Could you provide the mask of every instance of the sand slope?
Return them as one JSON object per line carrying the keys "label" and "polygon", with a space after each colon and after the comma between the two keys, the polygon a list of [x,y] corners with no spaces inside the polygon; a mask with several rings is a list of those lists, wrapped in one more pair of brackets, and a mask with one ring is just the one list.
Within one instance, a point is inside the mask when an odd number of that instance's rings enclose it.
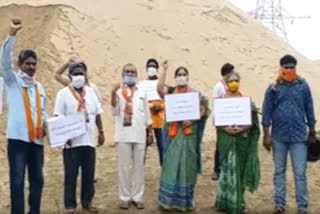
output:
{"label": "sand slope", "polygon": [[[317,88],[317,81],[320,77],[316,63],[309,61],[287,44],[244,13],[224,0],[204,0],[197,2],[190,0],[134,0],[130,1],[118,0],[97,0],[93,1],[83,0],[1,0],[0,5],[0,42],[5,38],[10,18],[19,15],[24,21],[24,27],[18,38],[15,51],[15,58],[20,49],[28,47],[36,49],[40,57],[37,78],[45,85],[49,98],[49,115],[52,111],[56,92],[62,87],[51,78],[54,71],[71,56],[77,56],[85,60],[89,68],[90,80],[98,85],[102,92],[105,103],[109,103],[111,86],[120,80],[121,66],[129,62],[136,64],[140,72],[138,76],[142,79],[146,77],[144,67],[146,60],[150,57],[169,60],[170,72],[167,80],[171,83],[174,69],[181,65],[188,66],[191,76],[191,84],[210,97],[213,84],[219,80],[221,64],[231,61],[242,75],[242,89],[245,94],[252,96],[259,107],[262,103],[264,91],[276,76],[279,58],[286,53],[294,53],[299,58],[299,73],[306,78],[313,90],[316,109],[319,109],[320,92]],[[116,153],[114,149],[105,147],[100,150],[99,156],[98,175],[102,179],[98,184],[97,203],[106,210],[109,205],[113,210],[107,213],[118,213],[117,206],[116,167]],[[46,171],[47,179],[44,200],[44,206],[50,214],[62,209],[62,165],[60,152],[47,148]],[[204,213],[212,213],[210,206],[213,204],[215,185],[208,179],[211,170],[213,143],[204,145],[205,175],[199,182],[199,209]],[[263,151],[262,158],[264,173],[261,190],[252,199],[257,201],[249,203],[255,213],[271,210],[271,182],[272,164],[270,155]],[[149,156],[150,161],[147,165],[147,196],[151,207],[144,212],[157,211],[156,200],[157,183],[159,170],[153,166],[157,165],[157,157],[154,146]],[[8,199],[7,166],[0,170],[0,209],[0,214],[7,213]],[[108,143],[112,142],[113,126],[109,105],[105,105],[104,122]],[[205,140],[209,142],[214,141],[212,125],[208,124]],[[5,143],[0,145],[0,162],[6,166]],[[6,116],[1,114],[0,129],[1,137],[0,141],[3,142]],[[319,190],[319,178],[311,181],[313,195]],[[313,178],[318,169],[316,164],[311,170]],[[318,209],[319,205],[313,204],[312,210]],[[289,198],[293,201],[292,190]]]}

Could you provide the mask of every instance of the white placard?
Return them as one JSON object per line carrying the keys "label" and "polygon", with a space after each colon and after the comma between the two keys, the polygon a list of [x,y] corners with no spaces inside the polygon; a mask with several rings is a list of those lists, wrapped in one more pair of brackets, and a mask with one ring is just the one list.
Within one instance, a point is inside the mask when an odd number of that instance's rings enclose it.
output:
{"label": "white placard", "polygon": [[251,103],[251,98],[249,97],[243,97],[239,98],[220,98],[214,99],[214,112],[215,126],[220,126],[241,125],[250,125],[252,124]]}
{"label": "white placard", "polygon": [[197,92],[191,92],[189,93],[171,94],[165,96],[165,103],[166,121],[169,122],[181,121],[190,120],[199,120],[200,118],[200,102],[199,93]]}
{"label": "white placard", "polygon": [[158,80],[142,80],[144,81],[140,81],[139,84],[142,88],[147,94],[148,101],[156,100],[160,100],[161,99],[158,93],[157,88]]}
{"label": "white placard", "polygon": [[48,119],[47,122],[49,135],[49,139],[52,147],[60,147],[64,145],[67,141],[76,137],[78,137],[86,133],[87,130],[86,125],[85,117],[84,113],[75,113],[77,114],[73,114],[66,116],[61,116]]}
{"label": "white placard", "polygon": [[0,115],[2,113],[3,109],[3,94],[4,82],[2,77],[0,77]]}

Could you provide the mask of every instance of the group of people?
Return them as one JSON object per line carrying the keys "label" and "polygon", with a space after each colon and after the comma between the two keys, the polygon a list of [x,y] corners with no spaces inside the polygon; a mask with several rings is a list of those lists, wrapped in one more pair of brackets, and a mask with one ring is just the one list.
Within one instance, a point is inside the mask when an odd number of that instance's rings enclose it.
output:
{"label": "group of people", "polygon": [[[195,208],[194,192],[197,181],[197,175],[202,173],[201,146],[206,122],[211,112],[208,99],[189,85],[189,70],[185,67],[178,67],[174,72],[175,86],[166,85],[166,77],[168,69],[168,61],[163,62],[161,71],[157,59],[148,59],[146,66],[149,80],[157,80],[157,89],[160,99],[149,101],[145,91],[137,81],[138,71],[134,64],[123,65],[121,83],[114,85],[111,92],[111,100],[112,112],[115,118],[115,139],[118,151],[119,195],[121,209],[128,209],[132,205],[139,209],[144,209],[144,163],[146,148],[156,140],[161,168],[158,199],[161,208],[165,210],[174,210],[187,211]],[[18,59],[18,72],[14,71],[12,55],[16,34],[22,27],[22,20],[14,19],[11,23],[9,34],[2,47],[1,60],[1,68],[7,93],[8,119],[7,133],[10,176],[11,214],[24,214],[24,189],[25,171],[28,170],[29,184],[29,214],[39,214],[43,184],[43,140],[46,135],[47,118],[46,105],[47,96],[43,87],[35,78],[37,63],[37,54],[32,50],[21,50]],[[286,204],[286,176],[287,156],[289,151],[292,160],[296,190],[296,197],[299,214],[306,214],[308,209],[308,197],[306,173],[308,143],[315,143],[315,120],[312,96],[307,82],[296,73],[297,60],[292,55],[286,55],[280,59],[279,75],[266,91],[262,111],[263,145],[268,151],[272,150],[275,167],[274,180],[275,195],[274,193],[275,214],[284,213]],[[75,213],[77,208],[76,189],[78,173],[81,168],[81,205],[83,210],[89,213],[99,213],[98,209],[93,206],[96,156],[95,151],[96,146],[103,145],[105,140],[101,117],[103,100],[96,86],[89,82],[87,75],[88,71],[86,63],[71,60],[56,71],[55,79],[65,86],[57,93],[53,116],[66,116],[77,113],[84,113],[87,130],[85,134],[67,141],[63,148],[64,178],[64,204],[66,213]],[[260,167],[258,151],[258,143],[260,135],[258,109],[252,101],[251,105],[252,123],[244,126],[236,125],[215,127],[217,138],[213,179],[220,181],[214,206],[216,210],[231,214],[238,214],[246,212],[245,191],[255,192],[260,184]],[[163,98],[169,94],[189,93],[194,92],[199,94],[200,118],[196,120],[169,122],[165,121],[165,104]],[[228,63],[221,67],[222,78],[213,89],[213,103],[216,98],[236,98],[245,96],[240,89],[240,76],[232,64]],[[68,69],[68,78],[62,75]]]}

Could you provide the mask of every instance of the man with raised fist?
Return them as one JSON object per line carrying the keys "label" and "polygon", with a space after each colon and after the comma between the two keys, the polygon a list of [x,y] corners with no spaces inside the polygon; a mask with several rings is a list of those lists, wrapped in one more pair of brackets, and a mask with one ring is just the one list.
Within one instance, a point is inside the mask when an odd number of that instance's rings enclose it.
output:
{"label": "man with raised fist", "polygon": [[29,190],[30,192],[28,201],[30,209],[28,214],[39,214],[40,210],[41,198],[43,186],[43,137],[45,136],[46,106],[46,96],[44,88],[40,83],[36,81],[35,76],[37,65],[37,55],[33,50],[27,49],[20,52],[18,59],[18,72],[14,71],[13,61],[12,57],[16,34],[22,29],[22,21],[19,19],[13,19],[10,26],[9,33],[2,47],[1,60],[1,67],[3,74],[4,81],[7,94],[8,116],[8,120],[6,137],[8,141],[8,156],[10,171],[11,214],[24,214],[24,189],[25,171],[28,170]]}

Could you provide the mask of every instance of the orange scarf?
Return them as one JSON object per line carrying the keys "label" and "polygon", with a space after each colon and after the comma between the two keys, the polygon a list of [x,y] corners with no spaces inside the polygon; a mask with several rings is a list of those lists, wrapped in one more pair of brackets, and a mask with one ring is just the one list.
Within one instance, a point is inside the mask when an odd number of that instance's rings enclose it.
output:
{"label": "orange scarf", "polygon": [[[124,111],[124,118],[123,125],[126,126],[131,126],[132,124],[133,106],[132,98],[133,98],[136,88],[135,86],[129,87],[125,84],[123,84],[122,89],[122,94],[124,98],[126,101],[126,103]],[[128,89],[131,91],[130,96],[128,93]]]}
{"label": "orange scarf", "polygon": [[79,96],[72,86],[70,84],[68,87],[71,92],[73,96],[78,102],[78,106],[77,111],[80,112],[81,110],[85,110],[86,112],[85,100],[84,98],[86,94],[86,90],[85,92],[84,87],[82,92],[81,94],[79,98]]}
{"label": "orange scarf", "polygon": [[40,92],[37,84],[35,84],[36,99],[37,117],[37,127],[35,131],[35,129],[32,117],[31,110],[30,102],[27,90],[28,89],[24,87],[22,88],[24,101],[26,116],[27,123],[29,135],[30,142],[35,142],[35,140],[43,137],[42,116],[41,105]]}
{"label": "orange scarf", "polygon": [[283,80],[287,82],[293,82],[293,81],[298,79],[299,77],[299,75],[295,74],[297,73],[289,69],[281,68],[280,69],[278,75],[273,85],[272,84],[272,89],[276,89],[277,86],[280,80]]}
{"label": "orange scarf", "polygon": [[[176,136],[178,132],[179,126],[179,122],[172,122],[171,124],[170,122],[168,133],[169,137],[172,137],[170,138],[176,137]],[[191,131],[191,126],[187,126],[189,127],[184,127],[183,130],[184,135],[187,136],[191,135],[192,129]],[[182,88],[177,86],[174,93],[182,93],[181,90]],[[190,88],[188,86],[186,91],[187,92],[185,93],[190,92]]]}

